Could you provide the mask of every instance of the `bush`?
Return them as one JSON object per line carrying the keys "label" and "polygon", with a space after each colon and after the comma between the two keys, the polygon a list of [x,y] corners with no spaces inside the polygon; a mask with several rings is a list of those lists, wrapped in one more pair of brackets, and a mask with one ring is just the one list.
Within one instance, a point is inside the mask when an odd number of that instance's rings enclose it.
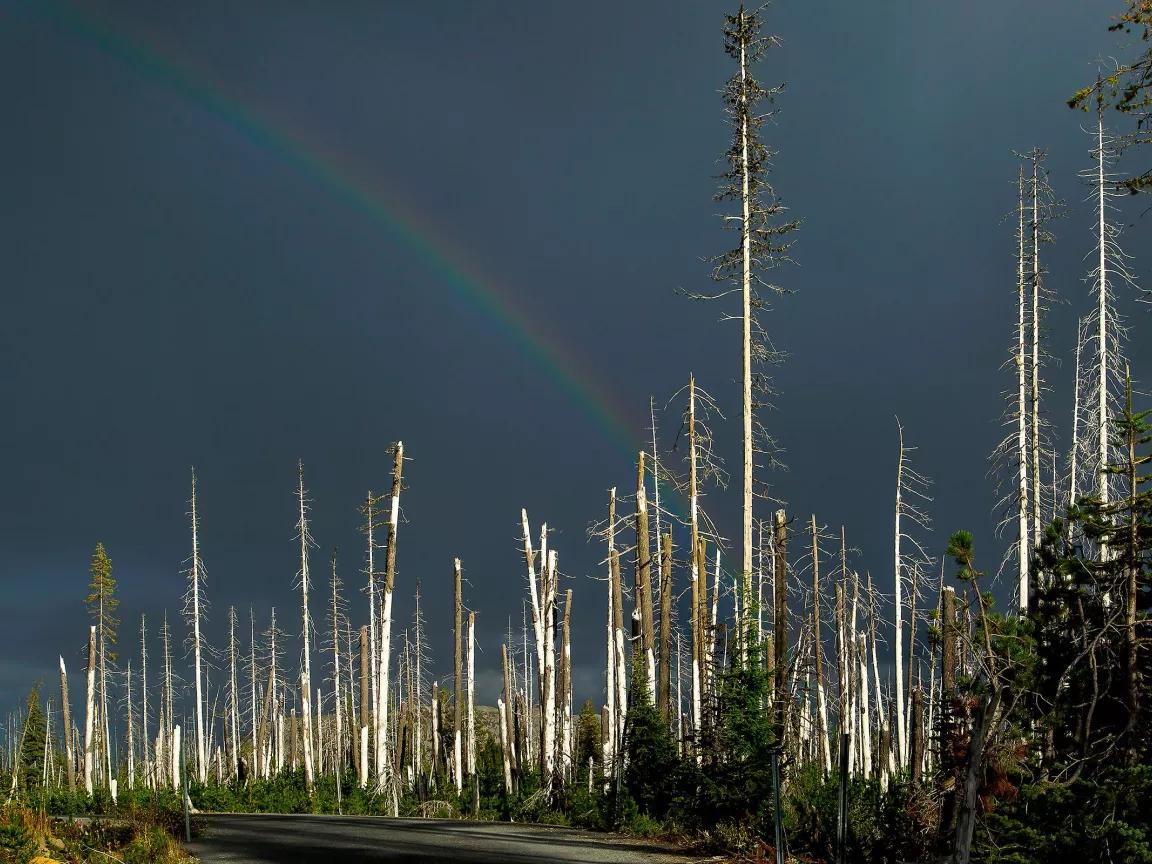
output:
{"label": "bush", "polygon": [[32,830],[24,812],[16,808],[10,807],[4,809],[0,817],[0,863],[5,864],[27,864],[36,852],[37,844]]}

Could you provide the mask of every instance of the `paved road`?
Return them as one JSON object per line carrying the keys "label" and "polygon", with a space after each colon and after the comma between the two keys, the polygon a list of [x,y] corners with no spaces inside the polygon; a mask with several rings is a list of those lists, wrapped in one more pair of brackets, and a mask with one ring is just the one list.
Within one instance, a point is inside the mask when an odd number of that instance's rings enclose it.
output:
{"label": "paved road", "polygon": [[525,864],[559,862],[570,864],[683,864],[696,859],[639,841],[576,830],[530,825],[440,820],[391,819],[376,817],[333,817],[250,815],[207,815],[204,836],[192,843],[189,850],[204,864],[381,864],[385,862],[451,862],[455,864]]}

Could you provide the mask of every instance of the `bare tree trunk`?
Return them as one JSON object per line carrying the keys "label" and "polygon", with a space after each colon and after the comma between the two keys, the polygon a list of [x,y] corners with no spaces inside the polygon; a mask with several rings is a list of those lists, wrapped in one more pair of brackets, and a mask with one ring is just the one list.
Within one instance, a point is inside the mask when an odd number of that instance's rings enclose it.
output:
{"label": "bare tree trunk", "polygon": [[467,635],[468,646],[467,653],[467,716],[466,720],[467,742],[467,772],[472,782],[477,782],[476,775],[477,770],[476,749],[475,700],[475,611],[470,611],[468,616]]}
{"label": "bare tree trunk", "polygon": [[557,584],[557,556],[555,550],[549,550],[546,562],[542,561],[542,576],[546,576],[545,587],[542,593],[545,630],[545,673],[541,703],[543,726],[541,757],[542,786],[550,796],[553,786],[557,740],[556,719],[556,698],[555,615]]}
{"label": "bare tree trunk", "polygon": [[701,756],[698,743],[703,721],[703,648],[704,628],[702,612],[704,600],[702,589],[706,574],[703,556],[700,549],[699,520],[698,460],[695,421],[695,383],[693,375],[689,382],[688,434],[690,469],[689,477],[690,513],[690,578],[692,589],[691,621],[692,637],[692,718],[693,732],[697,739],[697,762]]}
{"label": "bare tree trunk", "polygon": [[561,726],[561,772],[566,779],[575,775],[572,733],[572,674],[571,651],[571,610],[573,594],[572,589],[567,589],[562,627],[561,652],[561,677],[558,695],[560,702]]}
{"label": "bare tree trunk", "polygon": [[69,791],[74,793],[76,788],[76,769],[75,756],[72,743],[72,724],[67,675],[66,668],[62,656],[60,656],[60,681],[63,729],[64,733],[65,754]]}
{"label": "bare tree trunk", "polygon": [[608,524],[606,529],[609,550],[608,561],[606,641],[606,666],[605,670],[606,690],[606,703],[604,709],[606,716],[606,725],[603,740],[602,760],[606,776],[612,776],[615,772],[617,716],[617,665],[615,612],[616,606],[616,585],[614,555],[615,487],[610,492]]}
{"label": "bare tree trunk", "polygon": [[197,776],[200,783],[205,783],[207,779],[207,758],[204,708],[205,695],[203,691],[202,652],[200,629],[201,615],[200,587],[203,576],[198,540],[198,521],[196,495],[196,476],[193,468],[192,474],[191,519],[193,549],[189,575],[192,605],[191,612],[193,631],[193,641],[195,688],[195,703]]}
{"label": "bare tree trunk", "polygon": [[[751,122],[748,90],[752,83],[748,71],[747,40],[741,38],[739,51],[740,67],[740,102],[738,116],[740,131],[741,236],[742,266],[742,458],[743,499],[742,504],[742,542],[741,585],[745,598],[750,595],[750,581],[753,565],[753,470],[754,460],[752,382],[752,234],[751,214],[753,194],[751,186],[753,170],[749,151]],[[740,25],[744,25],[744,10],[740,9]],[[743,632],[747,630],[743,622],[736,622]]]}
{"label": "bare tree trunk", "polygon": [[379,697],[375,746],[377,750],[376,764],[378,783],[386,779],[384,773],[389,760],[385,759],[389,703],[389,684],[392,620],[392,601],[395,574],[400,496],[402,486],[403,442],[398,440],[392,452],[394,457],[385,568],[385,578],[381,608],[381,633],[379,649],[378,693]]}
{"label": "bare tree trunk", "polygon": [[616,710],[613,749],[618,763],[623,754],[625,721],[628,708],[627,675],[627,662],[625,650],[625,638],[622,608],[623,604],[619,552],[610,544],[610,567],[613,604],[614,651],[616,698]]}
{"label": "bare tree trunk", "polygon": [[[148,702],[146,628],[145,618],[142,614],[140,631],[141,639],[141,723],[142,753],[143,769],[146,787],[151,788],[154,784],[153,773],[150,767],[150,741],[148,729]],[[70,728],[66,724],[64,729]]]}
{"label": "bare tree trunk", "polygon": [[896,687],[895,702],[897,739],[900,763],[907,762],[907,743],[905,719],[904,690],[904,642],[902,612],[903,606],[903,558],[901,552],[901,543],[902,539],[901,520],[903,515],[902,498],[904,490],[903,475],[905,452],[903,442],[902,427],[897,419],[899,448],[896,487],[894,542],[894,623],[895,636],[894,647]]}
{"label": "bare tree trunk", "polygon": [[645,454],[641,450],[638,459],[638,470],[636,500],[636,536],[635,591],[634,604],[640,613],[641,623],[641,649],[643,653],[644,685],[648,693],[650,702],[655,703],[655,666],[651,579],[651,552],[648,531],[648,514],[646,493]]}
{"label": "bare tree trunk", "polygon": [[239,778],[239,750],[240,746],[239,725],[239,703],[237,683],[235,630],[236,620],[235,607],[229,607],[229,627],[230,699],[231,765],[232,777]]}
{"label": "bare tree trunk", "polygon": [[92,626],[90,630],[88,653],[84,747],[84,773],[85,791],[90,797],[93,793],[94,756],[93,749],[94,742],[95,698],[96,647],[96,627]]}
{"label": "bare tree trunk", "polygon": [[789,640],[789,627],[787,601],[787,518],[785,510],[779,509],[774,512],[773,534],[774,564],[774,614],[773,637],[775,682],[774,689],[776,736],[778,746],[783,743],[786,729],[789,698],[787,656]]}
{"label": "bare tree trunk", "polygon": [[133,704],[131,689],[131,664],[130,659],[126,665],[126,727],[127,738],[126,742],[127,748],[127,789],[131,791],[133,787],[135,772],[135,750]]}
{"label": "bare tree trunk", "polygon": [[813,667],[815,679],[815,690],[817,702],[817,720],[818,750],[826,774],[831,772],[831,756],[828,737],[829,729],[824,678],[822,644],[822,634],[820,610],[821,596],[818,535],[816,521],[813,513],[810,523],[812,570],[813,583],[812,588],[813,600],[812,633]]}
{"label": "bare tree trunk", "polygon": [[673,602],[672,568],[673,546],[672,532],[670,531],[661,538],[660,591],[660,622],[658,710],[666,725],[671,726],[674,716],[678,716],[678,711],[672,712],[670,699],[671,651],[671,610]]}
{"label": "bare tree trunk", "polygon": [[306,498],[302,460],[298,464],[298,489],[300,557],[301,562],[300,577],[302,597],[302,634],[303,646],[301,679],[300,677],[305,777],[306,786],[310,791],[314,780],[313,767],[312,718],[309,703],[309,695],[311,691],[311,665],[310,661],[311,631],[311,622],[309,606],[310,579],[308,561],[308,553],[310,538],[308,530]]}
{"label": "bare tree trunk", "polygon": [[[1032,481],[1031,500],[1032,543],[1034,550],[1038,550],[1041,542],[1041,516],[1040,493],[1041,487],[1039,422],[1040,400],[1040,316],[1041,304],[1040,291],[1041,273],[1039,257],[1040,234],[1039,185],[1038,167],[1041,154],[1033,150],[1031,187],[1032,197],[1032,245],[1031,314],[1030,395],[1031,399],[1030,428],[1031,474]],[[1027,611],[1027,596],[1021,610]]]}
{"label": "bare tree trunk", "polygon": [[458,557],[454,562],[455,593],[454,598],[454,675],[455,679],[454,714],[453,775],[457,792],[461,792],[463,783],[462,746],[464,693],[463,688],[463,656],[461,563]]}
{"label": "bare tree trunk", "polygon": [[516,752],[517,748],[513,732],[514,728],[514,709],[513,705],[515,696],[511,680],[511,668],[507,644],[502,644],[503,693],[504,697],[501,713],[501,722],[505,737],[502,741],[502,747],[504,751],[506,782],[506,789],[511,795],[513,782],[512,775],[512,767],[518,765]]}

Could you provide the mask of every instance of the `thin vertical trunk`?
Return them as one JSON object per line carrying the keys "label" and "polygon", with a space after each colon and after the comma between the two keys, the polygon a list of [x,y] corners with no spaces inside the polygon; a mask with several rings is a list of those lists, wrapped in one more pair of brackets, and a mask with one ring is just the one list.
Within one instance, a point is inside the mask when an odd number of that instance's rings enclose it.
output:
{"label": "thin vertical trunk", "polygon": [[[1102,504],[1107,505],[1110,501],[1109,475],[1106,470],[1109,463],[1109,435],[1110,429],[1108,397],[1110,359],[1108,334],[1109,296],[1107,249],[1105,145],[1102,110],[1097,117],[1097,170],[1096,185],[1098,218],[1097,339],[1097,443],[1098,449],[1097,458],[1098,496]],[[1106,555],[1108,549],[1104,548],[1101,556]]]}
{"label": "thin vertical trunk", "polygon": [[[750,157],[750,118],[749,91],[751,83],[748,71],[747,40],[742,37],[740,45],[740,95],[739,99],[741,204],[742,296],[742,477],[743,481],[741,586],[746,598],[750,592],[750,581],[753,564],[752,526],[753,522],[753,464],[754,460],[752,386],[752,226],[751,222],[752,194],[751,185],[753,168]],[[740,8],[740,29],[743,34],[745,12]],[[737,622],[743,631],[743,622]]]}
{"label": "thin vertical trunk", "polygon": [[67,672],[62,656],[60,656],[60,682],[63,730],[64,730],[63,738],[65,747],[66,768],[69,790],[74,793],[76,788],[76,771],[75,756],[72,741],[72,724],[68,685]]}
{"label": "thin vertical trunk", "polygon": [[775,683],[774,688],[776,735],[778,746],[783,743],[786,728],[788,700],[788,676],[787,659],[789,628],[787,602],[787,518],[785,510],[779,509],[774,512],[773,538],[774,560],[773,568],[774,576],[774,611],[773,638]]}
{"label": "thin vertical trunk", "polygon": [[135,773],[135,749],[133,703],[131,688],[132,675],[131,670],[131,660],[126,663],[126,720],[127,726],[126,730],[127,736],[126,742],[127,750],[127,790],[133,789]]}
{"label": "thin vertical trunk", "polygon": [[645,676],[644,686],[647,691],[651,703],[655,703],[655,658],[654,654],[651,573],[651,552],[648,533],[648,520],[644,452],[640,451],[638,461],[635,526],[636,530],[635,592],[634,604],[639,612],[641,621],[641,636],[642,666]]}
{"label": "thin vertical trunk", "polygon": [[[378,620],[377,579],[375,568],[375,540],[376,500],[369,489],[364,506],[365,518],[365,529],[367,544],[367,566],[369,605],[369,618],[368,633],[370,658],[379,658],[378,637],[380,628]],[[379,701],[378,667],[374,659],[369,674],[370,682],[369,709],[367,713],[371,718],[379,715]],[[362,693],[362,700],[368,694]]]}
{"label": "thin vertical trunk", "polygon": [[603,737],[603,762],[605,774],[609,776],[614,775],[615,765],[617,718],[617,692],[616,675],[617,671],[615,609],[615,565],[613,561],[613,546],[615,511],[615,487],[610,491],[609,512],[607,532],[609,550],[608,563],[606,641],[606,666],[605,670],[606,690],[606,730]]}
{"label": "thin vertical trunk", "polygon": [[[691,625],[692,633],[692,723],[694,735],[699,739],[702,723],[703,696],[702,691],[703,638],[704,630],[702,614],[703,594],[701,588],[706,575],[700,551],[699,518],[698,463],[695,421],[695,381],[692,375],[689,382],[688,434],[690,467],[689,484],[690,508],[690,578],[692,589]],[[701,757],[697,748],[697,761]]]}
{"label": "thin vertical trunk", "polygon": [[84,775],[85,791],[90,797],[93,793],[94,755],[94,731],[95,709],[96,637],[96,627],[92,626],[90,630],[87,659],[88,659],[87,674],[85,728],[84,737]]}
{"label": "thin vertical trunk", "polygon": [[661,549],[659,573],[660,583],[660,621],[658,709],[666,725],[670,725],[675,714],[671,711],[670,698],[670,662],[671,610],[673,602],[672,569],[673,543],[671,530],[661,538]]}
{"label": "thin vertical trunk", "polygon": [[[625,638],[623,619],[623,600],[619,554],[610,540],[609,558],[613,611],[615,682],[616,691],[615,702],[616,706],[614,738],[614,752],[618,760],[622,757],[625,721],[628,708]],[[614,515],[614,500],[609,513]]]}
{"label": "thin vertical trunk", "polygon": [[333,680],[335,733],[334,766],[338,784],[341,778],[344,749],[343,742],[342,681],[339,644],[340,638],[339,582],[336,566],[336,555],[333,551],[332,562],[332,625],[334,682]]}
{"label": "thin vertical trunk", "polygon": [[908,624],[909,634],[908,638],[907,671],[907,693],[906,716],[910,717],[912,708],[913,670],[916,664],[916,635],[917,625],[916,604],[918,589],[918,582],[920,573],[919,566],[913,566],[911,574],[911,585],[908,599],[909,613]]}
{"label": "thin vertical trunk", "polygon": [[368,745],[368,733],[371,717],[371,702],[369,685],[370,651],[370,639],[368,625],[360,628],[359,642],[360,650],[360,726],[358,746],[358,754],[359,781],[361,788],[367,787],[369,762],[367,749]]}
{"label": "thin vertical trunk", "polygon": [[197,776],[200,783],[205,783],[207,779],[207,760],[204,706],[205,695],[203,685],[201,636],[200,631],[201,612],[200,587],[202,576],[198,538],[198,522],[196,492],[196,475],[193,469],[191,482],[192,486],[191,504],[192,552],[190,575],[192,595],[193,650],[194,656],[196,744]]}
{"label": "thin vertical trunk", "polygon": [[397,539],[403,463],[403,442],[398,440],[393,450],[393,465],[385,569],[385,579],[381,604],[381,631],[379,648],[378,693],[379,702],[376,723],[375,745],[376,749],[376,765],[378,782],[383,782],[389,761],[386,757],[386,740],[389,706],[389,685],[392,619],[392,606],[397,550]]}
{"label": "thin vertical trunk", "polygon": [[572,733],[572,671],[571,648],[571,619],[573,590],[568,588],[566,594],[562,628],[561,668],[562,672],[559,692],[561,719],[561,770],[566,778],[575,775]]}
{"label": "thin vertical trunk", "polygon": [[[148,718],[147,656],[146,639],[146,625],[145,616],[142,615],[140,629],[141,645],[141,729],[142,759],[145,785],[150,788],[153,784],[152,772],[150,768]],[[67,706],[65,706],[65,731],[69,728],[67,724]]]}
{"label": "thin vertical trunk", "polygon": [[314,781],[313,768],[312,737],[313,733],[309,697],[311,690],[311,624],[309,604],[309,594],[310,582],[308,557],[309,539],[303,469],[302,460],[298,464],[298,489],[300,557],[300,574],[302,598],[302,634],[303,646],[301,679],[300,677],[304,760],[306,786],[310,790]]}
{"label": "thin vertical trunk", "polygon": [[231,755],[231,769],[233,778],[239,778],[239,749],[240,745],[239,728],[239,703],[237,682],[235,628],[236,622],[235,607],[229,607],[229,633],[230,691],[229,695],[230,707]]}
{"label": "thin vertical trunk", "polygon": [[1031,181],[1032,209],[1031,231],[1032,235],[1031,258],[1032,265],[1031,294],[1030,414],[1031,496],[1032,549],[1038,551],[1041,541],[1041,517],[1040,494],[1041,489],[1039,423],[1040,399],[1040,314],[1041,306],[1040,293],[1041,271],[1039,257],[1040,231],[1039,186],[1038,166],[1040,154],[1034,150],[1032,161],[1032,177]]}
{"label": "thin vertical trunk", "polygon": [[819,564],[818,532],[814,513],[810,522],[812,569],[812,592],[813,600],[812,633],[813,669],[815,680],[815,691],[817,703],[817,719],[818,751],[826,773],[831,771],[831,755],[828,738],[829,730],[823,664],[821,615],[821,590]]}
{"label": "thin vertical trunk", "polygon": [[467,653],[467,716],[466,720],[467,742],[467,771],[472,783],[476,782],[477,761],[476,756],[475,692],[475,611],[470,611],[468,616],[467,633],[468,648]]}
{"label": "thin vertical trunk", "polygon": [[907,757],[907,744],[904,705],[904,677],[903,588],[901,543],[902,539],[901,521],[903,514],[902,498],[903,492],[903,472],[905,455],[901,424],[897,421],[898,428],[899,454],[897,472],[894,535],[894,618],[895,641],[894,645],[896,688],[895,700],[897,743],[901,763],[905,762]]}
{"label": "thin vertical trunk", "polygon": [[543,731],[541,753],[542,783],[547,793],[551,794],[555,772],[556,742],[556,666],[555,647],[556,639],[555,616],[557,581],[557,552],[550,549],[546,560],[542,560],[542,576],[546,576],[543,598],[545,641],[545,674],[541,703],[541,711],[543,722]]}
{"label": "thin vertical trunk", "polygon": [[463,644],[462,621],[462,583],[460,558],[455,558],[454,563],[454,677],[455,681],[454,700],[454,733],[453,756],[453,775],[457,792],[462,791],[463,777],[462,753],[463,709],[464,696],[463,687]]}
{"label": "thin vertical trunk", "polygon": [[503,702],[501,708],[501,728],[504,736],[501,743],[504,755],[506,782],[506,789],[511,795],[512,789],[512,766],[517,765],[516,744],[513,734],[514,725],[513,714],[513,706],[515,695],[511,678],[511,664],[509,659],[508,644],[502,644]]}
{"label": "thin vertical trunk", "polygon": [[1023,168],[1021,165],[1018,180],[1018,231],[1017,342],[1016,350],[1017,384],[1016,422],[1017,428],[1017,513],[1018,603],[1021,610],[1026,613],[1029,598],[1031,537],[1030,529],[1029,487],[1028,420],[1027,384],[1028,372],[1027,311],[1025,233],[1025,200]]}

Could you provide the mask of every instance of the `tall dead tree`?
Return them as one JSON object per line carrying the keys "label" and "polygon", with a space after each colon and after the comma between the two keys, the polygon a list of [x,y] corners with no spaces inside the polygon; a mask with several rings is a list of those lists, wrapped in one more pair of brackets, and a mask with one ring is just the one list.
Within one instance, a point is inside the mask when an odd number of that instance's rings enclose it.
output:
{"label": "tall dead tree", "polygon": [[905,445],[902,425],[897,417],[898,439],[898,461],[897,465],[894,528],[894,645],[896,688],[894,703],[896,722],[896,737],[900,764],[908,764],[907,707],[905,699],[904,634],[903,608],[905,601],[904,585],[907,572],[930,559],[918,541],[908,533],[908,525],[927,531],[931,523],[923,508],[923,503],[932,501],[927,494],[928,478],[914,470],[909,463],[909,455],[915,448]]}
{"label": "tall dead tree", "polygon": [[91,796],[93,792],[94,768],[94,734],[96,705],[95,704],[95,679],[96,673],[97,639],[96,634],[97,628],[94,624],[90,629],[87,656],[87,668],[86,705],[84,739],[84,781],[86,794]]}
{"label": "tall dead tree", "polygon": [[670,697],[671,671],[671,614],[673,602],[672,566],[673,552],[673,541],[671,529],[661,539],[661,547],[659,575],[660,599],[660,627],[658,709],[666,724],[672,724],[674,718],[678,717],[679,709],[673,710]]}
{"label": "tall dead tree", "polygon": [[[730,316],[741,321],[742,409],[742,476],[741,589],[746,597],[740,608],[748,610],[754,557],[753,514],[755,452],[771,452],[775,445],[755,418],[770,392],[770,382],[762,367],[779,358],[759,320],[759,313],[765,306],[764,293],[783,293],[783,288],[768,279],[770,270],[789,259],[787,235],[799,225],[795,220],[782,221],[785,209],[767,178],[773,154],[764,144],[759,133],[764,122],[775,113],[770,107],[783,87],[763,88],[752,75],[751,69],[779,39],[763,33],[760,13],[747,11],[742,4],[736,14],[726,16],[724,32],[725,51],[739,66],[724,90],[725,107],[734,134],[726,156],[728,167],[717,195],[718,200],[739,202],[739,214],[725,217],[725,224],[738,228],[741,240],[734,248],[716,258],[713,279],[732,286],[716,294],[694,296],[712,300],[736,293],[740,298],[740,315]],[[737,624],[746,632],[747,620]]]}
{"label": "tall dead tree", "polygon": [[774,514],[773,531],[774,571],[774,611],[773,638],[774,692],[776,739],[778,744],[783,742],[787,723],[787,712],[789,700],[787,659],[789,640],[789,629],[787,595],[787,556],[788,524],[785,509],[777,509]]}
{"label": "tall dead tree", "polygon": [[[61,655],[59,659],[60,671],[60,682],[65,762],[69,792],[75,792],[76,786],[76,764],[73,746],[71,709],[69,695],[67,673],[63,658]],[[148,738],[145,734],[145,744]]]}
{"label": "tall dead tree", "polygon": [[240,711],[239,694],[237,683],[237,654],[235,633],[236,625],[236,614],[234,606],[230,606],[228,618],[229,622],[229,683],[228,706],[228,728],[231,740],[230,755],[231,777],[239,778],[240,743],[239,730],[239,715]]}
{"label": "tall dead tree", "polygon": [[203,650],[201,630],[207,607],[203,587],[205,575],[201,558],[198,534],[199,526],[197,506],[197,483],[194,467],[191,472],[190,518],[192,537],[192,552],[187,572],[188,588],[185,597],[184,614],[187,625],[191,630],[191,646],[194,660],[195,728],[195,746],[197,779],[201,783],[206,783],[208,766],[205,706],[206,696],[203,679]]}
{"label": "tall dead tree", "polygon": [[455,558],[454,563],[454,677],[455,681],[454,700],[453,779],[458,793],[462,791],[463,783],[462,754],[463,710],[464,695],[463,690],[463,644],[462,621],[462,583],[460,558]]}
{"label": "tall dead tree", "polygon": [[309,532],[307,519],[308,501],[304,484],[304,475],[302,459],[298,463],[298,485],[297,492],[299,517],[297,525],[297,538],[300,544],[300,568],[298,576],[302,599],[302,652],[300,681],[303,730],[303,748],[306,785],[310,790],[314,780],[312,718],[309,703],[309,695],[311,691],[311,622],[309,602],[310,577],[309,570],[309,547],[315,545]]}
{"label": "tall dead tree", "polygon": [[651,577],[651,552],[648,533],[648,512],[646,492],[645,453],[640,451],[638,461],[635,525],[636,540],[635,556],[634,604],[639,614],[641,625],[641,637],[642,667],[645,677],[643,685],[648,693],[651,702],[655,702],[655,666]]}
{"label": "tall dead tree", "polygon": [[824,681],[821,612],[822,589],[820,577],[819,559],[819,534],[814,513],[810,521],[812,583],[812,595],[813,609],[811,622],[812,627],[813,672],[815,679],[815,692],[817,703],[817,719],[818,753],[826,773],[831,771],[831,754],[829,742],[829,725]]}
{"label": "tall dead tree", "polygon": [[393,449],[393,466],[383,592],[381,604],[381,629],[379,651],[378,691],[379,701],[375,739],[376,755],[376,766],[378,782],[384,782],[388,761],[385,757],[389,698],[389,676],[391,649],[392,617],[392,602],[396,565],[397,541],[404,452],[402,441],[397,441]]}

